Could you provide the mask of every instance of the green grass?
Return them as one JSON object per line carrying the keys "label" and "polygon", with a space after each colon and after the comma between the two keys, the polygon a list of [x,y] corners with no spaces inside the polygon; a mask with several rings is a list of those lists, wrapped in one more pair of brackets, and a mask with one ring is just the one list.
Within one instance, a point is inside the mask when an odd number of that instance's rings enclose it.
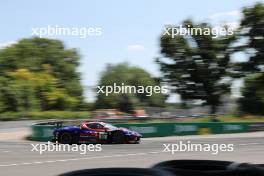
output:
{"label": "green grass", "polygon": [[1,113],[0,116],[0,121],[18,120],[25,119],[35,120],[42,119],[40,120],[49,119],[85,119],[90,117],[90,113],[88,112],[81,112],[63,111],[44,111],[42,112],[11,112]]}
{"label": "green grass", "polygon": [[[217,119],[221,122],[264,122],[264,116],[245,115],[224,115],[222,116],[218,116]],[[210,122],[210,117],[202,117],[198,118],[195,118],[182,120],[182,122]]]}
{"label": "green grass", "polygon": [[[35,120],[56,119],[87,119],[91,116],[90,112],[85,111],[81,112],[63,111],[45,111],[41,112],[8,112],[0,114],[0,121],[20,120],[23,119]],[[166,123],[181,122],[210,122],[210,117],[201,117],[197,118],[184,118],[172,120],[173,119],[156,119],[146,120],[136,119],[132,120],[124,121],[125,123],[129,122],[130,123],[161,123],[168,122]],[[217,119],[221,122],[264,122],[264,116],[244,115],[225,115],[223,116],[218,116]]]}

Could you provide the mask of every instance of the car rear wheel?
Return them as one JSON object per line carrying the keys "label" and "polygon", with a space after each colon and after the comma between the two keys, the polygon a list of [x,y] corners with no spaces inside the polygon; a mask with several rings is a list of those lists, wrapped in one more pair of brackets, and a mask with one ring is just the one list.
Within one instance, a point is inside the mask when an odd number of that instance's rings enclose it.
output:
{"label": "car rear wheel", "polygon": [[71,144],[72,143],[72,139],[73,139],[71,134],[66,132],[67,133],[62,133],[59,138],[59,142],[63,144]]}
{"label": "car rear wheel", "polygon": [[121,132],[119,131],[115,133],[114,132],[112,140],[114,143],[118,143],[121,144],[125,143],[125,135]]}

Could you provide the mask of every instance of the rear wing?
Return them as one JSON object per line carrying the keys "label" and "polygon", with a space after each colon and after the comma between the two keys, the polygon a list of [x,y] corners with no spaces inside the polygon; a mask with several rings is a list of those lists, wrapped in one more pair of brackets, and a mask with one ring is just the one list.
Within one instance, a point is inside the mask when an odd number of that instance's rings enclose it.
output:
{"label": "rear wing", "polygon": [[57,127],[58,128],[62,127],[63,125],[63,121],[57,121],[55,122],[48,122],[48,125],[53,125]]}
{"label": "rear wing", "polygon": [[49,122],[46,122],[38,123],[38,125],[49,125],[56,126],[56,128],[59,128],[63,126],[63,121],[53,121]]}

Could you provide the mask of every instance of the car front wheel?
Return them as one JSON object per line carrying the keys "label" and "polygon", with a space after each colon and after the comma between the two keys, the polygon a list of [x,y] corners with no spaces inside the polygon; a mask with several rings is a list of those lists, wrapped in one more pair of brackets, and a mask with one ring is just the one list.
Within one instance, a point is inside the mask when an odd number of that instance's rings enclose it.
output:
{"label": "car front wheel", "polygon": [[125,143],[125,135],[121,132],[117,132],[113,134],[113,138],[112,139],[113,143],[116,143],[121,144]]}

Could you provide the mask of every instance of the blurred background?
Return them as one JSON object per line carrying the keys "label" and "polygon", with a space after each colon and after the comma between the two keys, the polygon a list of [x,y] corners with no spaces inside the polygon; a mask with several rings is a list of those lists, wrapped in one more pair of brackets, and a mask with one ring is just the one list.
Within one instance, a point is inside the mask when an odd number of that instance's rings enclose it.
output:
{"label": "blurred background", "polygon": [[[181,121],[264,121],[264,6],[263,1],[226,1],[219,2],[205,1],[207,3],[195,2],[190,3],[177,1],[150,1],[127,3],[118,1],[104,2],[92,2],[68,3],[48,1],[38,6],[34,1],[18,2],[4,2],[0,8],[1,20],[3,24],[0,30],[1,34],[0,45],[0,120],[37,119],[57,119],[66,118],[70,119],[91,118],[156,118],[173,119]],[[97,93],[97,86],[113,85],[115,83],[136,86],[166,86],[169,90],[167,94],[158,93],[148,96],[144,93],[118,94],[113,93],[107,96]],[[89,27],[101,29],[101,35],[82,38],[77,35],[49,35],[40,37],[32,34],[33,29],[47,27],[48,25],[69,28],[76,28]],[[216,37],[212,35],[178,35],[174,38],[169,34],[163,35],[168,26],[179,26],[179,25],[196,27],[202,29],[219,27],[232,28],[232,35],[221,35]]]}

